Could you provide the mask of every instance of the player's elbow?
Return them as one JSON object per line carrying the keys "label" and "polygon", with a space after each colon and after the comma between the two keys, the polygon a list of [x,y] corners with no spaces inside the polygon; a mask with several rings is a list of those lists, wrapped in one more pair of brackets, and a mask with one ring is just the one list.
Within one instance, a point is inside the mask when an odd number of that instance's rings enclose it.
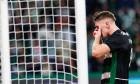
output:
{"label": "player's elbow", "polygon": [[99,58],[99,55],[97,51],[93,50],[92,52],[92,56],[96,58]]}

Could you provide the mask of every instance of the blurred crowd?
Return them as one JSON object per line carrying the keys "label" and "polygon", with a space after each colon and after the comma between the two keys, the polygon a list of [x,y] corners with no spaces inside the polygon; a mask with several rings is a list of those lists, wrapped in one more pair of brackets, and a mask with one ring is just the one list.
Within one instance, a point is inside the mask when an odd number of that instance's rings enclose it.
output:
{"label": "blurred crowd", "polygon": [[54,73],[63,73],[67,72],[68,73],[72,73],[77,72],[77,62],[76,49],[75,20],[74,15],[75,17],[74,0],[65,1],[53,0],[43,0],[33,1],[35,0],[28,1],[24,0],[22,1],[8,2],[9,12],[9,32],[10,30],[9,36],[10,42],[10,46],[11,64],[12,76],[23,76],[30,74],[43,74],[43,76],[48,76]]}
{"label": "blurred crowd", "polygon": [[102,67],[103,59],[96,59],[92,57],[92,51],[91,53],[92,45],[94,40],[93,35],[92,35],[95,28],[94,26],[93,17],[94,13],[100,11],[106,10],[110,11],[114,13],[117,20],[116,21],[117,26],[121,29],[123,29],[127,31],[130,35],[133,42],[134,53],[131,65],[130,70],[140,70],[140,0],[86,0],[86,4],[87,22],[87,30],[88,34],[87,37],[88,41],[88,45],[89,63],[89,71],[101,71],[102,69]]}

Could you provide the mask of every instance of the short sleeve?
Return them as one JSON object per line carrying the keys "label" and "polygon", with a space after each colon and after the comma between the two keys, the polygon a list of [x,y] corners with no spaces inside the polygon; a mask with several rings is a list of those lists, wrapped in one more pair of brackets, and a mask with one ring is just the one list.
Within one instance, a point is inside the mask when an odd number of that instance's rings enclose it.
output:
{"label": "short sleeve", "polygon": [[121,35],[117,34],[116,34],[113,36],[108,38],[108,40],[104,43],[108,45],[111,51],[109,52],[113,52],[119,49],[123,48],[123,46],[125,43],[125,42]]}

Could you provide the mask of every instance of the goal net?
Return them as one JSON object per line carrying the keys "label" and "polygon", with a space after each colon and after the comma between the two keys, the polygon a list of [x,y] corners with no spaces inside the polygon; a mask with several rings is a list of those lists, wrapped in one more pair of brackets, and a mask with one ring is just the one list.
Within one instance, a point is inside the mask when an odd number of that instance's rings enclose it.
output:
{"label": "goal net", "polygon": [[[75,0],[11,0],[5,1],[7,0],[1,0],[7,4],[8,18],[9,42],[9,51],[10,57],[9,55],[10,63],[9,67],[10,69],[10,80],[9,80],[11,84],[80,84],[79,80],[81,76],[86,79],[84,80],[87,82],[87,75],[84,77],[82,75],[78,74],[80,71],[80,67],[81,65],[77,62],[84,58],[77,53],[87,52],[86,51],[82,51],[82,52],[79,51],[80,47],[78,49],[78,37],[78,31],[79,31],[76,25],[77,20],[76,15],[76,7]],[[88,72],[87,71],[87,66],[81,66],[84,68],[85,67],[83,74]],[[2,43],[3,47],[6,44]],[[87,64],[85,63],[83,62],[83,65]],[[3,57],[2,61],[5,58]],[[87,30],[83,28],[80,29],[82,29]],[[83,44],[83,46],[85,45],[87,44]],[[84,54],[86,58],[86,54]],[[87,84],[87,83],[83,83],[83,84]],[[87,60],[85,62],[88,60],[86,59],[83,60]],[[3,10],[1,13],[2,14]],[[3,83],[3,78],[2,81]]]}

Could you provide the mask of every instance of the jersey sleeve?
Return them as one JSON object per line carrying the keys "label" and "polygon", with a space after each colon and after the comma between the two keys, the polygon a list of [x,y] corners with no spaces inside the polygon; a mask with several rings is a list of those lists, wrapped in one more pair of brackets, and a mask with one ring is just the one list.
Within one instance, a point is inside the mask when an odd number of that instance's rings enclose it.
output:
{"label": "jersey sleeve", "polygon": [[104,43],[108,45],[111,51],[109,52],[113,52],[119,49],[123,49],[123,48],[125,44],[125,42],[121,35],[117,34],[109,38],[108,39],[108,40]]}

